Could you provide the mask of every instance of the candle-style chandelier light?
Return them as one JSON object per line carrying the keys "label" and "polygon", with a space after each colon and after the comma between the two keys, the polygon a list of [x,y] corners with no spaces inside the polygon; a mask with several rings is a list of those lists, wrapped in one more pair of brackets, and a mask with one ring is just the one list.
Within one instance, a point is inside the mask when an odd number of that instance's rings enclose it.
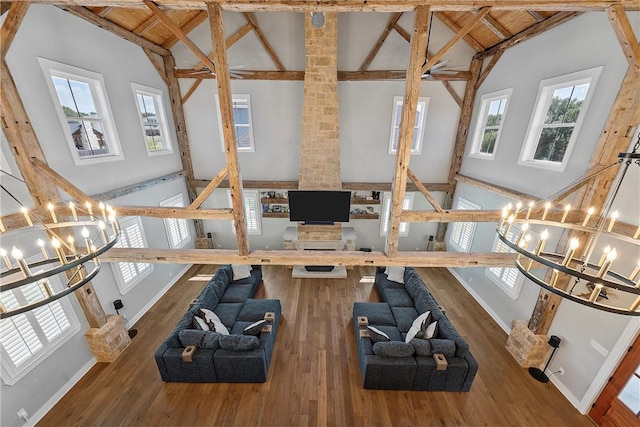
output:
{"label": "candle-style chandelier light", "polygon": [[[604,311],[625,315],[640,316],[640,262],[628,273],[614,271],[613,266],[619,251],[629,244],[634,248],[632,255],[640,257],[640,225],[631,238],[633,230],[623,233],[613,228],[619,215],[617,211],[610,212],[623,180],[631,164],[640,165],[640,133],[631,153],[619,153],[618,162],[588,177],[585,181],[617,164],[623,165],[596,222],[593,208],[577,217],[572,213],[573,221],[568,221],[571,207],[567,204],[561,212],[553,212],[551,203],[544,204],[544,210],[536,209],[542,215],[532,214],[536,204],[532,202],[525,208],[520,201],[516,206],[508,205],[502,210],[502,217],[497,229],[499,239],[518,253],[515,263],[516,268],[527,278],[548,291],[575,302]],[[544,251],[551,237],[560,238],[562,233],[569,233],[565,238],[567,250],[564,254]],[[527,233],[531,225],[542,231],[537,242]],[[515,222],[522,223],[518,233],[512,232]],[[603,248],[600,239],[606,239],[607,246]]]}
{"label": "candle-style chandelier light", "polygon": [[[55,205],[49,202],[44,214],[31,211],[25,206],[4,187],[0,185],[3,191],[20,205],[20,213],[11,216],[20,216],[21,226],[7,228],[0,218],[0,255],[2,266],[0,274],[0,318],[6,318],[36,309],[71,293],[90,282],[100,272],[101,264],[98,257],[116,244],[120,230],[115,211],[109,206],[102,203],[97,205],[87,202],[81,207],[71,202]],[[12,218],[13,223],[18,222],[18,218]]]}

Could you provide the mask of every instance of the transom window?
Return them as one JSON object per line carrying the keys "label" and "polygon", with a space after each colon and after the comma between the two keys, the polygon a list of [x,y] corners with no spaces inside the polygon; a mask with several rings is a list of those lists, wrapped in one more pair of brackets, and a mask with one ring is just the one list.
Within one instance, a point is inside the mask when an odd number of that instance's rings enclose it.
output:
{"label": "transom window", "polygon": [[[391,198],[391,192],[383,192],[382,212],[380,226],[380,236],[387,236],[390,218]],[[407,192],[403,201],[402,210],[412,210],[415,194],[411,192]],[[409,223],[405,222],[401,222],[400,224],[399,237],[407,237],[409,233]]]}
{"label": "transom window", "polygon": [[[79,322],[68,300],[64,297],[36,309],[4,319],[0,320],[0,333],[2,377],[4,383],[10,385],[14,384],[63,344],[80,329]],[[7,309],[14,309],[46,298],[43,280],[18,288],[0,293],[0,300]],[[48,279],[48,283],[56,292],[62,290],[62,284],[55,276]],[[39,271],[31,270],[34,274]]]}
{"label": "transom window", "polygon": [[[119,262],[113,264],[117,284],[120,291],[123,295],[127,292],[153,271],[153,264],[147,263],[123,262]],[[147,247],[147,243],[142,224],[141,218],[137,216],[124,218],[120,220],[121,231],[119,241],[113,246],[120,248],[143,248]]]}
{"label": "transom window", "polygon": [[[184,247],[191,239],[188,223],[186,219],[172,218],[165,218],[164,222],[170,249],[172,249]],[[182,194],[177,194],[160,202],[158,206],[165,207],[184,207],[184,200]]]}
{"label": "transom window", "polygon": [[[453,248],[460,252],[470,252],[477,223],[473,222],[456,222],[452,224],[449,241]],[[462,197],[459,197],[457,201],[456,208],[458,210],[480,210],[482,207]]]}
{"label": "transom window", "polygon": [[502,91],[484,95],[481,98],[482,101],[474,134],[471,155],[475,157],[490,159],[494,158],[504,121],[509,99],[511,95],[512,89],[507,89]]}
{"label": "transom window", "polygon": [[58,114],[75,163],[82,164],[122,159],[121,150],[102,75],[78,68],[40,58],[41,65],[47,77],[47,81],[54,101],[59,107]]}
{"label": "transom window", "polygon": [[161,91],[156,89],[132,83],[132,87],[136,100],[136,104],[138,111],[144,138],[146,148],[149,155],[163,154],[172,152],[172,146]]}
{"label": "transom window", "polygon": [[[429,97],[420,97],[417,106],[416,116],[414,126],[414,131],[411,149],[411,154],[421,154],[421,149],[423,132],[426,120],[427,109],[429,100]],[[389,154],[397,154],[398,141],[404,98],[400,96],[395,96],[393,102],[393,114],[391,126],[391,131],[389,149]]]}
{"label": "transom window", "polygon": [[[255,152],[252,124],[252,118],[250,102],[250,95],[246,94],[232,94],[232,110],[237,151],[251,152]],[[222,126],[222,119],[220,113],[219,96],[216,93],[216,100],[218,107],[218,119],[220,126],[220,132],[222,147],[224,152],[224,138]]]}
{"label": "transom window", "polygon": [[[262,233],[261,225],[262,219],[261,213],[262,209],[259,192],[258,190],[243,190],[243,196],[245,219],[247,230],[247,234],[254,234],[258,235]],[[230,206],[232,206],[231,195],[230,189],[228,190],[228,194]],[[232,222],[232,230],[235,235],[235,225],[233,220]]]}
{"label": "transom window", "polygon": [[564,170],[571,150],[576,140],[596,82],[602,67],[592,69],[543,81],[540,87],[538,97],[521,156],[521,162],[534,166],[557,170]]}

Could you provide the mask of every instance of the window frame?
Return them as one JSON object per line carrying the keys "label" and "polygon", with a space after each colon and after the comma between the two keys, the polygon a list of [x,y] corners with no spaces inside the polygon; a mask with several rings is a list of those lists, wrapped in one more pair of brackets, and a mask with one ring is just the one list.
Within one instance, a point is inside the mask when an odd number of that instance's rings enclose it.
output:
{"label": "window frame", "polygon": [[[243,207],[245,218],[246,230],[248,235],[262,235],[262,207],[259,190],[255,189],[245,189],[242,191],[243,203]],[[250,228],[249,220],[247,217],[251,211],[247,207],[247,198],[253,199],[253,203],[255,204],[256,228]],[[231,190],[227,190],[230,207],[232,207]],[[234,234],[236,233],[234,221],[232,219],[231,224],[232,230]]]}
{"label": "window frame", "polygon": [[[603,67],[601,66],[543,80],[539,84],[539,90],[521,151],[518,163],[520,165],[546,169],[561,172],[565,170],[584,121],[600,75]],[[535,153],[539,144],[542,131],[545,127],[544,121],[552,101],[554,92],[557,89],[580,85],[585,83],[589,84],[586,95],[577,118],[574,123],[572,132],[561,162],[534,159]]]}
{"label": "window frame", "polygon": [[[74,163],[78,166],[122,160],[124,158],[113,113],[108,98],[103,76],[98,73],[73,66],[53,61],[40,57],[38,60],[43,71],[53,104]],[[74,142],[72,134],[69,129],[69,124],[53,81],[53,77],[65,78],[85,83],[89,85],[94,104],[98,114],[103,128],[106,141],[110,154],[106,155],[80,156]]]}
{"label": "window frame", "polygon": [[[457,252],[469,253],[472,247],[477,224],[476,222],[453,222],[449,234],[449,243]],[[456,201],[456,210],[482,210],[481,206],[463,197],[459,196]],[[464,227],[460,233],[461,237],[465,235],[464,231],[466,227],[469,227],[468,240],[468,247],[464,247],[459,240],[453,240],[458,227]]]}
{"label": "window frame", "polygon": [[[423,107],[423,113],[420,122],[417,127],[414,125],[414,139],[416,142],[416,148],[412,146],[411,155],[421,155],[422,141],[424,136],[424,132],[426,124],[426,118],[428,113],[429,97],[418,97],[418,108]],[[397,117],[397,107],[399,103],[402,107],[404,103],[404,96],[394,96],[393,101],[393,105],[391,117],[391,124],[389,141],[388,154],[393,155],[397,154],[397,149],[393,148],[395,131],[396,127],[394,123],[398,122],[398,129],[399,129],[401,117]],[[400,109],[400,116],[402,113],[402,109]]]}
{"label": "window frame", "polygon": [[[148,156],[155,156],[173,153],[173,143],[168,124],[168,119],[164,105],[163,93],[161,90],[131,82],[131,85],[134,96],[134,100],[140,123],[144,145],[146,149]],[[144,121],[138,100],[138,95],[143,95],[150,96],[153,100],[159,127],[163,145],[163,149],[151,150],[146,140],[145,121]]]}
{"label": "window frame", "polygon": [[[250,147],[238,147],[238,135],[235,129],[236,125],[234,120],[234,132],[236,140],[236,150],[239,152],[255,152],[255,143],[253,127],[252,112],[250,94],[232,94],[232,103],[241,102],[246,102],[248,113],[248,123],[249,131]],[[222,151],[225,152],[225,147],[223,127],[222,119],[220,109],[220,104],[219,95],[215,94],[216,103],[220,137]],[[232,104],[232,111],[234,107]]]}
{"label": "window frame", "polygon": [[[496,154],[505,120],[513,88],[506,89],[482,95],[480,99],[481,103],[472,140],[472,147],[469,156],[487,160],[493,160]],[[484,153],[480,151],[484,134],[489,126],[487,124],[491,103],[500,99],[505,99],[505,103],[500,124],[497,128],[497,134],[492,153]],[[490,127],[495,128],[495,126]]]}
{"label": "window frame", "polygon": [[[516,267],[487,267],[484,274],[495,284],[506,293],[514,300],[517,300],[521,291],[525,277]],[[496,233],[492,247],[492,252],[503,253],[515,253],[515,251],[502,242],[498,237]],[[514,241],[521,231],[521,225],[513,223],[507,236],[510,241]],[[505,279],[504,274],[507,269],[510,272],[515,272],[516,275],[513,284],[509,284]],[[531,235],[534,242],[539,239],[536,232],[530,230],[526,233]]]}
{"label": "window frame", "polygon": [[[380,217],[380,226],[379,233],[382,238],[388,235],[388,226],[390,218],[391,192],[384,192],[382,196],[382,203]],[[412,210],[415,197],[415,192],[405,192],[403,203],[403,210]],[[400,222],[400,228],[399,237],[407,237],[409,234],[410,222]]]}
{"label": "window frame", "polygon": [[[150,274],[154,271],[154,265],[151,263],[110,262],[120,294],[124,295],[132,289]],[[141,217],[139,216],[132,216],[119,219],[120,227],[120,234],[118,242],[113,246],[124,248],[147,248],[148,245]],[[143,246],[129,246],[129,237],[125,234],[129,223],[135,223],[139,228],[140,233]],[[135,264],[136,273],[130,281],[126,282],[122,268],[122,264]],[[126,235],[127,239],[127,246],[123,246],[123,240]],[[145,265],[142,269],[138,264]]]}
{"label": "window frame", "polygon": [[[17,367],[5,349],[3,345],[0,345],[0,375],[4,384],[10,386],[15,384],[19,381],[80,331],[80,322],[69,300],[65,297],[52,302],[38,309],[29,311],[25,313],[1,320],[0,322],[12,322],[19,317],[26,319],[39,340],[42,347],[34,353]],[[36,311],[46,307],[52,310],[51,305],[58,303],[64,314],[69,325],[50,341],[46,338],[46,334],[36,316]],[[60,290],[63,285],[56,276],[49,278],[49,281],[54,288]],[[27,260],[28,263],[35,262],[37,257],[33,257]],[[20,291],[20,288],[8,292],[14,293]],[[16,326],[14,326],[19,334],[21,333]],[[38,332],[33,328],[38,328]]]}
{"label": "window frame", "polygon": [[[163,218],[163,221],[165,229],[168,245],[170,249],[177,249],[182,248],[188,244],[191,240],[191,234],[187,220],[179,218]],[[184,197],[181,192],[159,202],[159,206],[164,207],[185,207]],[[172,222],[176,223],[175,227],[178,231],[179,234],[178,239],[174,239],[171,230],[174,229],[171,224]],[[186,230],[186,236],[183,238],[181,229]],[[180,240],[175,244],[174,240]]]}

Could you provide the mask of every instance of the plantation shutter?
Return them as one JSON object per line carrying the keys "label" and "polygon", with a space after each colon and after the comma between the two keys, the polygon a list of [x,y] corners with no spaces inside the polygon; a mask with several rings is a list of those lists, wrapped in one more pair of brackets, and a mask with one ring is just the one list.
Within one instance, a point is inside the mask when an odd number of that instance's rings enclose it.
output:
{"label": "plantation shutter", "polygon": [[[139,217],[133,217],[133,218],[121,220],[121,233],[120,238],[114,247],[129,248],[141,248],[145,247],[145,243],[142,230],[141,222]],[[118,267],[125,285],[127,285],[144,272],[151,268],[151,264],[147,263],[132,263],[118,262]]]}
{"label": "plantation shutter", "polygon": [[[518,270],[514,267],[493,267],[488,269],[495,277],[509,287],[514,287],[518,276]],[[515,251],[498,239],[495,246],[495,252],[502,253],[513,253]],[[513,225],[506,236],[508,240],[513,241],[520,231],[518,227]]]}
{"label": "plantation shutter", "polygon": [[[468,251],[470,250],[475,230],[476,224],[472,222],[454,222],[450,237],[450,241],[462,251]],[[457,210],[477,210],[481,207],[461,197],[457,201]]]}

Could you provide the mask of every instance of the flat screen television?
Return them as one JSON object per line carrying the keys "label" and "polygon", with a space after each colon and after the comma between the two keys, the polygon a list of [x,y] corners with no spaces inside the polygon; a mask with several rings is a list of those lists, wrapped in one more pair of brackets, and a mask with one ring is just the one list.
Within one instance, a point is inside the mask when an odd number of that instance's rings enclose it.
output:
{"label": "flat screen television", "polygon": [[351,195],[351,191],[317,191],[297,190],[288,192],[290,221],[303,222],[310,224],[331,224],[335,222],[349,222],[350,207]]}

